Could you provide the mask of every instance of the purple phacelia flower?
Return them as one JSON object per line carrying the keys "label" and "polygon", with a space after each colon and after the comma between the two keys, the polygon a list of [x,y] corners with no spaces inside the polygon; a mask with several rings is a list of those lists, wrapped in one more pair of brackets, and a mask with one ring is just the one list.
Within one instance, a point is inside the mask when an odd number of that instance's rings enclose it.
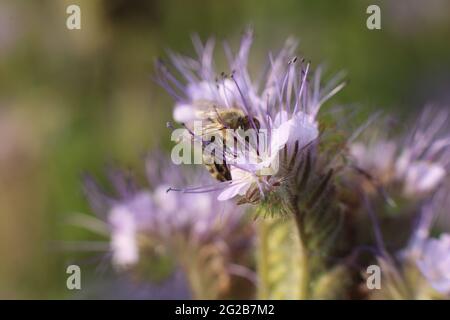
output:
{"label": "purple phacelia flower", "polygon": [[443,294],[450,294],[450,234],[442,234],[439,239],[428,238],[423,244],[420,256],[416,261],[417,265],[421,272],[428,281],[429,283],[434,289]]}
{"label": "purple phacelia flower", "polygon": [[240,241],[250,243],[251,238],[248,233],[242,234],[242,240],[232,235],[241,225],[245,209],[236,207],[229,202],[219,203],[215,198],[208,194],[187,194],[167,192],[170,184],[184,183],[188,181],[201,184],[204,180],[204,175],[191,170],[183,170],[179,167],[169,165],[167,161],[154,157],[146,162],[149,183],[151,187],[147,189],[141,189],[136,187],[132,180],[127,179],[125,172],[117,171],[110,175],[117,196],[109,196],[99,188],[92,178],[88,177],[85,183],[87,194],[95,211],[103,215],[103,219],[108,222],[110,233],[110,246],[113,264],[120,268],[132,266],[138,263],[140,257],[139,242],[142,237],[146,237],[166,247],[168,251],[181,247],[198,246],[220,243],[221,246],[232,246]]}
{"label": "purple phacelia flower", "polygon": [[350,145],[350,155],[355,166],[369,174],[381,186],[396,184],[400,185],[403,196],[415,198],[425,196],[433,192],[442,183],[450,168],[450,135],[447,129],[449,116],[447,111],[427,107],[413,125],[411,130],[401,138],[389,138],[385,132],[371,132],[371,138],[365,142],[359,141]]}
{"label": "purple phacelia flower", "polygon": [[[316,71],[310,84],[310,63],[297,59],[294,55],[297,45],[292,39],[288,40],[282,50],[274,57],[269,53],[269,60],[262,78],[258,80],[251,76],[248,66],[252,41],[252,31],[247,31],[242,38],[238,53],[233,55],[229,46],[225,43],[225,51],[230,69],[226,72],[220,72],[216,70],[214,62],[214,40],[210,39],[204,44],[197,38],[193,39],[198,58],[185,57],[174,53],[170,54],[170,68],[161,62],[157,63],[158,81],[176,100],[173,116],[176,121],[182,123],[190,130],[193,139],[200,140],[204,147],[212,142],[204,138],[205,134],[198,135],[191,131],[195,126],[195,120],[203,122],[202,128],[209,133],[213,130],[220,132],[225,129],[232,129],[236,131],[225,139],[215,139],[214,143],[223,148],[219,169],[224,173],[220,178],[221,183],[208,188],[182,189],[183,192],[221,190],[218,200],[227,200],[238,196],[246,202],[257,202],[285,182],[291,173],[280,169],[279,163],[293,163],[300,152],[319,138],[317,115],[321,106],[345,85],[337,83],[336,79],[322,89],[320,81],[321,71]],[[256,138],[253,143],[244,139],[238,129],[253,130],[258,134],[265,133],[263,144]],[[239,118],[235,122],[229,120],[230,113]],[[229,146],[231,140],[235,142],[234,148]]]}
{"label": "purple phacelia flower", "polygon": [[108,215],[107,221],[110,227],[112,259],[113,264],[120,267],[123,266],[125,267],[137,264],[139,260],[139,252],[137,236],[139,232],[143,232],[150,226],[149,219],[150,221],[149,213],[156,209],[153,203],[150,192],[141,192],[132,197],[126,202],[117,204],[112,207]]}

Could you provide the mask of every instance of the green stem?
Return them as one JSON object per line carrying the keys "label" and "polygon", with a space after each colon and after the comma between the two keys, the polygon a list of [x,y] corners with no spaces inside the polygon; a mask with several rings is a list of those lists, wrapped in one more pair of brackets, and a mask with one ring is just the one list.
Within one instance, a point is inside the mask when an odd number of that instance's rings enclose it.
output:
{"label": "green stem", "polygon": [[294,213],[294,218],[296,225],[299,239],[300,243],[301,252],[299,264],[300,264],[300,275],[299,286],[300,284],[299,299],[302,300],[307,300],[310,296],[310,275],[311,269],[310,271],[309,255],[304,237],[305,235],[303,229],[303,224],[300,213],[298,211]]}
{"label": "green stem", "polygon": [[213,299],[215,298],[205,284],[205,275],[202,269],[202,267],[198,262],[198,258],[196,250],[189,247],[179,251],[183,253],[181,255],[181,265],[185,271],[193,299],[196,300]]}
{"label": "green stem", "polygon": [[[291,205],[287,207],[291,214],[292,219],[284,220],[280,217],[276,218],[271,218],[264,216],[264,207],[259,207],[259,216],[264,217],[257,221],[258,225],[257,268],[259,282],[258,287],[258,299],[282,298],[295,299],[307,299],[311,298],[310,286],[311,282],[311,262],[308,245],[308,240],[305,231],[305,227],[303,222],[304,216],[297,206],[298,201],[294,199]],[[298,240],[292,237],[295,227],[297,230]]]}
{"label": "green stem", "polygon": [[258,229],[258,236],[259,241],[258,250],[258,265],[257,267],[259,279],[258,292],[258,299],[269,299],[269,264],[268,260],[269,254],[268,231],[269,226],[267,220],[263,218],[259,220]]}

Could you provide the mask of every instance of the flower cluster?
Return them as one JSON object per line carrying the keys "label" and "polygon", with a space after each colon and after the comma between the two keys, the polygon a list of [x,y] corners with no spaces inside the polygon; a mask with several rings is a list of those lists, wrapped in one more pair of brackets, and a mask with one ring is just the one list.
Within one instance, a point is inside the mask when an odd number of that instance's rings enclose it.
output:
{"label": "flower cluster", "polygon": [[384,264],[388,270],[386,278],[387,290],[382,291],[382,298],[437,299],[449,298],[450,294],[450,257],[449,253],[450,247],[450,234],[448,232],[442,232],[438,238],[434,238],[430,233],[436,229],[445,229],[445,225],[442,224],[440,218],[448,218],[448,213],[445,207],[448,201],[448,185],[444,184],[420,207],[418,218],[405,248],[404,248],[391,257],[384,256]]}
{"label": "flower cluster", "polygon": [[376,180],[378,184],[387,187],[393,184],[400,184],[403,196],[413,199],[428,195],[434,191],[444,179],[450,169],[450,134],[445,131],[449,121],[449,116],[447,110],[438,110],[429,106],[422,113],[418,120],[414,120],[411,126],[412,130],[401,138],[386,137],[386,130],[382,132],[372,132],[368,142],[357,141],[350,145],[350,154],[355,166],[367,173]]}
{"label": "flower cluster", "polygon": [[[374,296],[384,298],[442,298],[448,296],[449,258],[448,236],[445,232],[447,227],[440,222],[448,219],[448,212],[444,209],[447,201],[450,152],[450,135],[448,128],[449,117],[446,110],[433,107],[426,107],[405,133],[401,133],[399,138],[388,134],[389,130],[385,127],[366,132],[368,136],[352,143],[349,148],[351,165],[356,169],[357,175],[347,175],[346,179],[357,180],[356,184],[367,194],[366,203],[370,210],[377,214],[379,220],[374,223],[375,232],[378,236],[379,261],[387,270],[385,280],[387,289]],[[444,231],[437,240],[429,235],[433,229]],[[404,227],[405,222],[413,227]],[[392,226],[397,230],[392,233]]]}
{"label": "flower cluster", "polygon": [[[298,153],[315,142],[319,136],[319,128],[317,115],[321,106],[343,87],[343,83],[336,85],[336,79],[325,88],[320,87],[320,70],[314,74],[312,84],[308,81],[311,76],[310,64],[293,56],[297,46],[295,41],[287,40],[285,47],[274,57],[270,55],[268,70],[259,82],[251,77],[248,68],[252,34],[249,30],[243,37],[237,54],[233,55],[226,44],[225,49],[229,62],[229,73],[219,72],[214,68],[213,57],[214,41],[210,40],[204,45],[196,38],[194,42],[198,56],[197,60],[179,55],[171,54],[170,58],[173,71],[160,61],[157,65],[159,81],[176,100],[173,116],[176,121],[182,123],[188,128],[192,128],[194,122],[199,120],[203,122],[203,127],[210,132],[212,128],[218,131],[233,128],[235,133],[223,139],[210,141],[206,135],[199,136],[192,132],[192,138],[201,140],[204,145],[215,144],[216,149],[226,149],[220,153],[223,157],[216,160],[215,164],[220,163],[221,169],[227,173],[226,179],[215,187],[223,190],[217,199],[226,200],[239,196],[246,202],[254,203],[264,198],[287,180],[291,174],[283,165],[290,158],[294,163]],[[263,133],[262,137],[246,140],[238,129],[249,130],[253,129],[256,133]],[[237,147],[229,148],[230,141],[237,141]],[[238,120],[231,121],[230,113]]]}
{"label": "flower cluster", "polygon": [[[169,165],[162,155],[149,157],[146,163],[146,172],[151,188],[145,189],[137,187],[135,182],[124,172],[116,170],[110,172],[110,179],[117,195],[109,196],[88,176],[85,180],[85,187],[92,206],[96,212],[105,212],[103,217],[109,227],[112,262],[119,270],[137,269],[144,259],[148,259],[149,254],[163,254],[175,259],[175,264],[186,271],[186,276],[190,281],[194,267],[203,270],[203,276],[207,277],[208,272],[220,272],[221,288],[213,288],[210,297],[205,293],[201,296],[212,298],[219,294],[218,290],[229,286],[229,277],[233,270],[233,266],[251,277],[251,271],[237,264],[241,263],[252,245],[252,227],[243,225],[245,208],[234,207],[228,202],[219,202],[209,195],[203,194],[179,194],[168,192],[170,183],[200,182],[206,180],[203,174],[190,170],[183,170]],[[200,294],[193,291],[194,296]]]}
{"label": "flower cluster", "polygon": [[444,294],[449,294],[450,292],[450,234],[442,234],[439,239],[429,239],[423,244],[422,255],[417,261],[417,266],[433,288]]}
{"label": "flower cluster", "polygon": [[[323,85],[320,68],[313,71],[310,63],[295,56],[297,43],[290,38],[276,55],[270,54],[264,72],[257,78],[250,72],[252,32],[246,31],[236,54],[225,44],[228,65],[223,72],[215,65],[213,39],[203,43],[196,36],[193,41],[197,57],[193,58],[169,52],[169,63],[157,62],[157,80],[175,100],[172,117],[184,130],[179,140],[198,148],[204,165],[215,179],[153,157],[147,161],[147,172],[150,188],[140,188],[120,171],[110,175],[117,196],[108,196],[90,178],[86,180],[86,189],[93,208],[107,222],[113,263],[117,269],[140,273],[145,261],[175,261],[175,269],[183,270],[194,298],[227,298],[239,296],[231,292],[245,293],[243,297],[254,297],[251,287],[256,289],[259,298],[319,299],[354,298],[363,299],[448,298],[450,293],[450,239],[448,225],[440,222],[447,206],[448,180],[450,165],[450,138],[448,111],[429,107],[404,130],[393,130],[373,118],[355,130],[346,122],[346,113],[331,112],[324,114],[323,105],[345,86],[338,76]],[[382,272],[381,289],[373,291],[364,272],[372,264],[378,264]],[[253,209],[254,222],[244,213]],[[247,282],[235,281],[234,275]],[[257,246],[251,246],[255,235]]]}

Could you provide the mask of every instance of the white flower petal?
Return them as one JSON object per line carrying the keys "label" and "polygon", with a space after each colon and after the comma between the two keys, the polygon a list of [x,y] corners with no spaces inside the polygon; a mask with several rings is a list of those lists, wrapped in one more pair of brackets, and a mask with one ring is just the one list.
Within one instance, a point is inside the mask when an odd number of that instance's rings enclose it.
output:
{"label": "white flower petal", "polygon": [[173,113],[173,117],[176,122],[183,123],[195,120],[196,118],[196,114],[192,105],[186,104],[177,104],[174,109]]}
{"label": "white flower petal", "polygon": [[283,111],[278,112],[275,117],[273,124],[274,127],[277,128],[282,124],[288,121],[289,120],[289,116],[287,112],[283,110]]}
{"label": "white flower petal", "polygon": [[158,207],[167,212],[171,212],[176,210],[178,205],[177,196],[175,193],[171,192],[167,192],[167,191],[169,187],[168,185],[159,185],[155,190],[153,194],[153,199]]}
{"label": "white flower petal", "polygon": [[426,241],[423,247],[423,253],[421,258],[416,261],[418,268],[429,282],[432,287],[438,291],[445,294],[450,292],[450,234],[444,234],[438,239],[430,239]]}
{"label": "white flower petal", "polygon": [[317,123],[311,121],[309,116],[302,112],[298,112],[293,118],[289,120],[290,126],[289,140],[289,144],[294,144],[297,140],[300,149],[304,147],[313,141],[318,138],[319,133]]}
{"label": "white flower petal", "polygon": [[133,213],[124,206],[117,206],[112,209],[109,215],[109,221],[112,227],[111,238],[111,248],[113,255],[112,259],[114,264],[120,267],[123,267],[136,264],[139,259],[139,254],[136,239],[136,224]]}
{"label": "white flower petal", "polygon": [[220,193],[217,199],[220,201],[228,200],[238,195],[244,195],[255,181],[254,176],[250,173],[238,168],[231,168],[231,173],[233,181],[225,190]]}
{"label": "white flower petal", "polygon": [[441,166],[437,164],[420,161],[421,162],[416,162],[410,165],[407,170],[405,180],[405,194],[413,194],[426,193],[431,191],[437,187],[437,186],[442,180],[445,177],[446,173],[445,169]]}

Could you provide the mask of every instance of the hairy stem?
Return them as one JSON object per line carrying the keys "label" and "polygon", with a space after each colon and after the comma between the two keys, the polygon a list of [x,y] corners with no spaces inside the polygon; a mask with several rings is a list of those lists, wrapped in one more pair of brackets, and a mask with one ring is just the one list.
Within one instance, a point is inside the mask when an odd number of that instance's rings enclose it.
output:
{"label": "hairy stem", "polygon": [[268,226],[268,222],[264,218],[259,220],[258,231],[259,240],[258,251],[258,267],[257,265],[259,279],[258,292],[258,299],[269,299],[269,264],[268,259],[269,255]]}
{"label": "hairy stem", "polygon": [[217,294],[208,278],[208,271],[203,263],[199,259],[199,255],[196,248],[189,247],[181,250],[181,266],[185,271],[190,290],[191,291],[192,299],[196,300],[215,299],[217,298]]}
{"label": "hairy stem", "polygon": [[307,249],[304,230],[303,228],[303,224],[300,213],[297,208],[295,213],[294,211],[294,218],[297,229],[298,234],[298,238],[300,242],[301,253],[299,262],[300,268],[300,272],[299,287],[300,285],[299,298],[301,300],[305,300],[309,298],[310,294],[310,274],[309,253]]}
{"label": "hairy stem", "polygon": [[205,288],[203,288],[202,280],[201,276],[201,272],[199,272],[198,267],[196,263],[196,257],[192,257],[194,252],[190,250],[185,250],[187,251],[183,251],[181,262],[182,260],[182,266],[186,274],[190,289],[191,293],[193,299],[197,300],[198,299],[208,299],[207,294]]}

